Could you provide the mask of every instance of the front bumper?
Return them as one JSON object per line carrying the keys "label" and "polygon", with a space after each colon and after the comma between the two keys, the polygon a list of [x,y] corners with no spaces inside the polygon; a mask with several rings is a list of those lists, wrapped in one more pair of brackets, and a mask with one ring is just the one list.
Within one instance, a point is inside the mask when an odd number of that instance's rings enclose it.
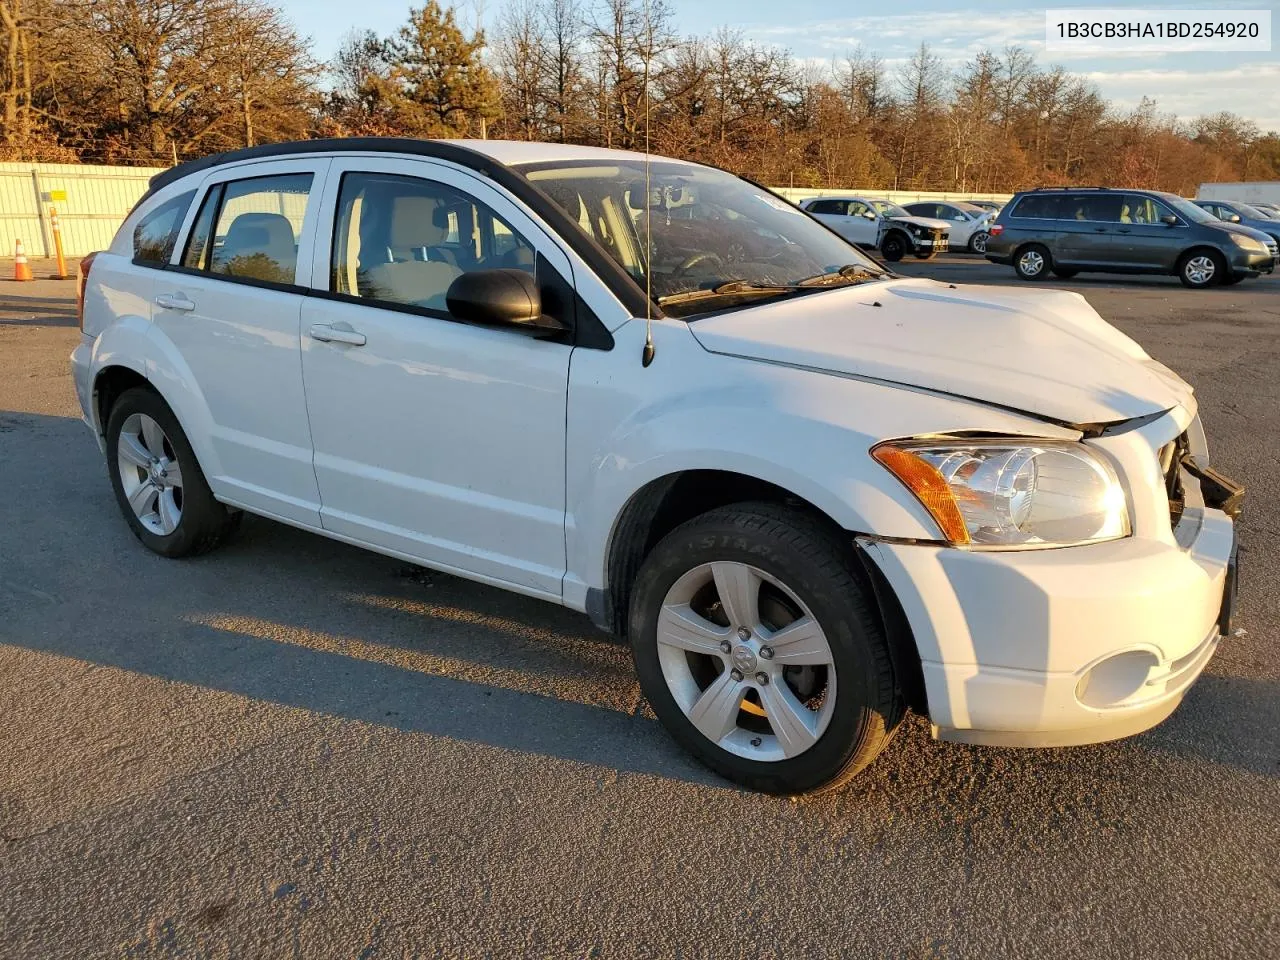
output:
{"label": "front bumper", "polygon": [[1270,274],[1276,269],[1278,259],[1274,253],[1269,252],[1238,250],[1231,255],[1229,267],[1230,271],[1235,276],[1255,277],[1262,273]]}
{"label": "front bumper", "polygon": [[[1235,544],[1234,522],[1188,485],[1185,507],[1175,528],[1171,523],[1165,494],[1162,529],[1159,511],[1134,508],[1135,534],[1122,540],[1070,548],[1022,551],[974,551],[927,544],[861,540],[900,601],[920,653],[928,708],[935,736],[943,739],[1002,746],[1065,746],[1113,739],[1143,731],[1169,716],[1212,656],[1219,640],[1219,621]],[[1132,434],[1111,444],[1118,460],[1132,459],[1145,445]],[[1149,453],[1167,439],[1154,438]]]}

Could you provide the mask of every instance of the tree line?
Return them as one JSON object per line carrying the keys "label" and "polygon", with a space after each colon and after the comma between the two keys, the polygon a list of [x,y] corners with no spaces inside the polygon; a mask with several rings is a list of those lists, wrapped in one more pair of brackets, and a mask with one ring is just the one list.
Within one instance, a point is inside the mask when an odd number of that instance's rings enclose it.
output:
{"label": "tree line", "polygon": [[824,65],[799,62],[785,50],[757,44],[728,28],[707,37],[683,37],[667,0],[507,0],[489,37],[458,10],[427,0],[389,37],[365,29],[348,33],[332,62],[320,63],[293,24],[266,0],[0,0],[0,159],[164,164],[246,145],[318,136],[503,137],[642,149],[714,164],[774,185],[1005,192],[1036,185],[1083,183],[1161,188],[1191,194],[1201,181],[1280,178],[1280,137],[1228,111],[1182,123],[1148,99],[1135,109],[1117,109],[1086,81],[1058,67],[1045,69],[1018,46],[981,53],[958,68],[949,67],[923,44],[909,60],[890,69],[874,52],[860,48]]}

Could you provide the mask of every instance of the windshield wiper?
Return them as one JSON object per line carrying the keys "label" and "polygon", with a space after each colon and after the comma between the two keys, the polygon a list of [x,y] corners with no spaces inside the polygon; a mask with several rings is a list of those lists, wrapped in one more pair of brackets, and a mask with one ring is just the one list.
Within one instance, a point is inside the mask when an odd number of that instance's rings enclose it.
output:
{"label": "windshield wiper", "polygon": [[879,271],[862,264],[848,264],[834,271],[818,274],[798,281],[796,287],[808,287],[825,285],[842,281],[861,282],[860,278],[879,279],[887,275],[884,271]]}
{"label": "windshield wiper", "polygon": [[779,284],[763,283],[741,279],[736,279],[723,282],[712,288],[698,288],[660,297],[657,302],[661,306],[718,296],[723,296],[746,293],[777,294],[807,290],[810,286],[802,286],[798,284]]}

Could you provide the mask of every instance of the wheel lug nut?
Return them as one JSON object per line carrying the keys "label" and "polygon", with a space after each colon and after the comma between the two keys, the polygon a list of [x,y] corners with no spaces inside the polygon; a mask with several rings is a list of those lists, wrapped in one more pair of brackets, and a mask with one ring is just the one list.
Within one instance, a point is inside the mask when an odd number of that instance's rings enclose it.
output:
{"label": "wheel lug nut", "polygon": [[731,678],[736,682],[741,682],[744,678],[744,674],[739,670],[735,668],[731,670]]}
{"label": "wheel lug nut", "polygon": [[750,639],[751,633],[749,629],[745,627],[740,627],[738,630],[738,635],[739,639],[745,641]]}
{"label": "wheel lug nut", "polygon": [[774,652],[770,646],[762,646],[759,652],[759,655],[762,659],[769,660],[773,658]]}
{"label": "wheel lug nut", "polygon": [[719,645],[721,651],[726,654],[730,653],[732,648],[732,644],[727,640],[722,640]]}
{"label": "wheel lug nut", "polygon": [[763,686],[769,684],[769,675],[763,672],[758,672],[755,676],[757,683]]}

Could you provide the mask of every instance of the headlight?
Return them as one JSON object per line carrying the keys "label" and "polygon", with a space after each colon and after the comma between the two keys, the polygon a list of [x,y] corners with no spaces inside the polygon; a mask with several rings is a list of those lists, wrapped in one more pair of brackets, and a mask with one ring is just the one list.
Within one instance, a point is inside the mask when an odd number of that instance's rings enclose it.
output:
{"label": "headlight", "polygon": [[909,225],[909,229],[911,233],[915,236],[920,236],[923,231],[921,227],[917,225]]}
{"label": "headlight", "polygon": [[1266,244],[1251,237],[1239,234],[1232,233],[1230,236],[1233,242],[1244,249],[1256,252],[1258,251],[1267,252]]}
{"label": "headlight", "polygon": [[891,441],[874,447],[871,455],[912,491],[936,520],[946,540],[958,545],[1029,548],[1073,545],[1121,538],[1130,534],[1126,497],[1112,468],[1082,444],[1072,442],[936,441]]}

